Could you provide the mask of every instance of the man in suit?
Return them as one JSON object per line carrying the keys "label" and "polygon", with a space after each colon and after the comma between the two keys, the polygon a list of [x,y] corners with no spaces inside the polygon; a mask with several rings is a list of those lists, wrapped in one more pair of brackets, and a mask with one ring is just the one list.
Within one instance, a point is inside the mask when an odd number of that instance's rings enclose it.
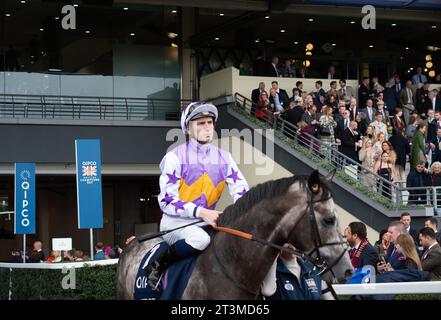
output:
{"label": "man in suit", "polygon": [[379,82],[379,81],[378,77],[373,77],[372,80],[372,92],[373,90],[374,94],[377,94],[384,91],[385,89]]}
{"label": "man in suit", "polygon": [[430,271],[430,280],[439,280],[441,277],[441,248],[439,244],[435,238],[435,232],[430,227],[425,227],[420,230],[419,235],[419,240],[424,250],[421,259],[421,263],[423,271]]}
{"label": "man in suit", "polygon": [[331,65],[328,70],[327,74],[325,76],[326,79],[337,79],[338,77],[336,73],[335,66]]}
{"label": "man in suit", "polygon": [[285,62],[284,67],[280,68],[279,70],[279,74],[283,77],[287,77],[292,78],[296,77],[296,72],[294,67],[291,62],[291,59],[286,59]]}
{"label": "man in suit", "polygon": [[274,77],[278,77],[280,76],[279,72],[278,65],[279,60],[277,56],[273,56],[272,59],[271,63],[269,66],[267,76]]}
{"label": "man in suit", "polygon": [[346,80],[344,79],[339,80],[340,88],[338,91],[338,98],[345,101],[347,105],[349,105],[350,99],[354,97],[354,95],[352,87],[346,85]]}
{"label": "man in suit", "polygon": [[[356,121],[351,121],[348,126],[343,132],[341,136],[341,152],[353,161],[352,163],[346,163],[343,165],[352,165],[358,163],[358,151],[362,144],[359,133],[356,131],[358,125]],[[349,119],[349,114],[347,116]]]}
{"label": "man in suit", "polygon": [[259,100],[260,95],[264,90],[265,92],[265,83],[263,82],[259,82],[259,84],[258,88],[253,90],[252,93],[251,97],[253,102],[257,104]]}
{"label": "man in suit", "polygon": [[378,262],[378,255],[373,246],[369,242],[367,238],[367,229],[365,224],[361,222],[351,222],[348,226],[344,231],[344,235],[352,249],[349,251],[350,255],[351,262],[354,268],[362,268],[366,266],[370,265],[375,267]]}
{"label": "man in suit", "polygon": [[[278,83],[277,81],[273,81],[271,85],[272,85],[272,89],[274,89],[277,93],[279,97],[280,101],[281,104],[284,109],[287,109],[289,105],[289,101],[288,103],[289,98],[287,93],[285,90],[278,87]],[[274,103],[272,99],[273,99],[270,95],[270,103]]]}
{"label": "man in suit", "polygon": [[435,236],[435,238],[440,244],[441,240],[441,235],[439,231],[438,233],[438,222],[436,218],[435,217],[431,217],[425,220],[424,226],[427,227],[431,228],[434,232]]}
{"label": "man in suit", "polygon": [[306,122],[309,126],[311,126],[313,130],[312,131],[315,136],[317,134],[320,122],[319,121],[319,116],[317,113],[317,108],[314,104],[310,104],[312,105],[309,105],[306,111],[302,116],[302,120]]}
{"label": "man in suit", "polygon": [[428,97],[429,91],[429,83],[427,82],[425,82],[422,87],[416,90],[416,107],[419,113],[423,113],[423,106],[425,102]]}
{"label": "man in suit", "polygon": [[287,121],[296,126],[297,126],[298,122],[303,119],[302,118],[304,113],[304,108],[303,103],[301,98],[298,99],[301,100],[297,102],[291,101],[287,111],[281,116]]}
{"label": "man in suit", "polygon": [[408,80],[406,83],[406,87],[401,90],[400,96],[400,100],[401,104],[403,107],[403,114],[406,125],[410,124],[409,123],[410,114],[415,110],[415,94],[412,87],[412,81]]}
{"label": "man in suit", "polygon": [[44,262],[45,260],[45,255],[42,249],[42,242],[40,241],[35,241],[33,244],[33,248],[30,254],[29,262],[39,263],[40,262]]}
{"label": "man in suit", "polygon": [[376,110],[373,106],[373,102],[372,99],[368,99],[366,102],[366,106],[365,108],[361,110],[366,116],[365,121],[368,127],[375,119]]}
{"label": "man in suit", "polygon": [[384,101],[380,100],[378,100],[377,103],[377,113],[380,113],[382,116],[382,122],[387,125],[385,126],[390,126],[391,124],[389,116],[390,116],[388,111],[384,108]]}
{"label": "man in suit", "polygon": [[409,213],[407,212],[403,212],[401,215],[400,221],[404,224],[405,228],[407,234],[411,235],[417,247],[419,246],[419,241],[418,234],[417,230],[416,230],[410,226],[411,222],[411,217]]}
{"label": "man in suit", "polygon": [[441,111],[441,101],[437,96],[438,93],[437,90],[433,90],[429,91],[427,99],[426,98],[423,104],[422,109],[423,114],[428,112],[427,111],[427,110],[432,109],[435,111]]}
{"label": "man in suit", "polygon": [[322,81],[318,80],[315,84],[316,92],[314,102],[320,111],[321,109],[321,107],[325,104],[326,98],[326,93],[324,89],[322,88],[323,84]]}
{"label": "man in suit", "polygon": [[380,273],[388,269],[387,264],[395,270],[404,269],[405,267],[405,262],[406,258],[396,249],[396,241],[399,235],[407,233],[403,223],[399,221],[394,221],[389,224],[388,231],[391,237],[391,243],[388,248],[387,255],[386,253],[385,260],[386,264],[382,263],[377,265],[377,269]]}
{"label": "man in suit", "polygon": [[399,101],[397,99],[396,93],[393,88],[388,88],[387,86],[383,92],[384,100],[384,101],[390,114],[393,114],[397,105]]}
{"label": "man in suit", "polygon": [[394,93],[395,98],[397,106],[399,103],[400,105],[400,95],[402,90],[402,86],[400,78],[398,76],[394,78],[395,84],[391,87]]}
{"label": "man in suit", "polygon": [[339,113],[334,116],[337,125],[335,129],[335,138],[341,140],[344,132],[349,126],[351,121],[350,116],[350,112],[341,106],[339,109]]}
{"label": "man in suit", "polygon": [[350,120],[356,121],[356,116],[361,112],[360,108],[357,106],[357,102],[356,98],[352,98],[350,101],[349,109],[350,115]]}
{"label": "man in suit", "polygon": [[330,89],[327,93],[328,98],[330,95],[334,95],[338,96],[337,87],[337,82],[335,81],[331,81],[330,84]]}
{"label": "man in suit", "polygon": [[359,101],[359,105],[361,108],[365,108],[368,99],[369,99],[371,92],[369,88],[369,84],[370,82],[369,77],[363,77],[362,82],[359,87],[358,95]]}
{"label": "man in suit", "polygon": [[441,127],[438,127],[436,130],[436,135],[430,142],[430,147],[432,151],[432,163],[436,161],[441,161]]}

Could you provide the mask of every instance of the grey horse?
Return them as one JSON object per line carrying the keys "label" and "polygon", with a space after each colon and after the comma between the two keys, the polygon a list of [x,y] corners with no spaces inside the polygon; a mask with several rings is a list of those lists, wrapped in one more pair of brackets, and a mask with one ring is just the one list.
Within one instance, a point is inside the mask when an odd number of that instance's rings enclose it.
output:
{"label": "grey horse", "polygon": [[[323,259],[329,267],[322,276],[323,281],[334,282],[343,279],[353,271],[346,245],[339,230],[339,224],[332,195],[326,182],[332,179],[331,175],[322,180],[316,170],[309,176],[295,176],[271,181],[255,186],[234,204],[226,208],[218,221],[218,225],[242,231],[269,242],[280,245],[289,242],[310,257]],[[259,297],[261,284],[279,252],[269,246],[222,232],[213,233],[211,244],[198,258],[182,298],[191,300],[198,299],[254,299]],[[145,253],[163,239],[154,239],[145,242],[131,241],[120,257],[117,275],[117,299],[133,299],[134,284],[139,265]]]}

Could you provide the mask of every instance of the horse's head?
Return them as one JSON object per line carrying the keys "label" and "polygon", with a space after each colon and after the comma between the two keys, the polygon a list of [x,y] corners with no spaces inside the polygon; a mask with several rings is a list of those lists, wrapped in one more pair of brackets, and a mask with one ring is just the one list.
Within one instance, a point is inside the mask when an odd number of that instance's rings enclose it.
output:
{"label": "horse's head", "polygon": [[342,280],[354,271],[347,250],[348,247],[339,230],[339,223],[332,195],[326,183],[332,179],[333,173],[327,176],[323,181],[320,179],[318,171],[314,171],[307,180],[306,190],[306,204],[300,214],[300,219],[296,224],[290,235],[288,240],[295,244],[298,249],[306,253],[311,257],[320,259],[315,265],[320,265],[320,260],[324,260],[327,266],[322,275],[323,279],[327,281]]}

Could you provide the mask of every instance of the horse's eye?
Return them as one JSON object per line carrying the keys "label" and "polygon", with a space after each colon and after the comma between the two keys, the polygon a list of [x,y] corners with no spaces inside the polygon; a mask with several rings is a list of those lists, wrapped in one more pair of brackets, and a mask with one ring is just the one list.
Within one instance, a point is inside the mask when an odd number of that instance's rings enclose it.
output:
{"label": "horse's eye", "polygon": [[324,224],[328,226],[334,225],[336,218],[335,216],[332,217],[323,219]]}

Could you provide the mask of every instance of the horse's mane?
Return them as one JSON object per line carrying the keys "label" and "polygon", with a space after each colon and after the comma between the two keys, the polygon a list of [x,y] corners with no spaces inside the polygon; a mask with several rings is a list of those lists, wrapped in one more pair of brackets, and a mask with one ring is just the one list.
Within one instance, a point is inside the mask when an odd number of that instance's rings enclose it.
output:
{"label": "horse's mane", "polygon": [[[240,217],[243,217],[244,213],[251,209],[255,205],[259,202],[265,199],[270,199],[285,194],[293,183],[299,182],[302,188],[306,188],[308,176],[300,176],[294,176],[266,182],[258,185],[250,189],[244,196],[237,200],[235,204],[229,205],[219,217],[218,224],[225,227]],[[322,185],[322,189],[324,193],[328,194],[329,190],[323,182]]]}

